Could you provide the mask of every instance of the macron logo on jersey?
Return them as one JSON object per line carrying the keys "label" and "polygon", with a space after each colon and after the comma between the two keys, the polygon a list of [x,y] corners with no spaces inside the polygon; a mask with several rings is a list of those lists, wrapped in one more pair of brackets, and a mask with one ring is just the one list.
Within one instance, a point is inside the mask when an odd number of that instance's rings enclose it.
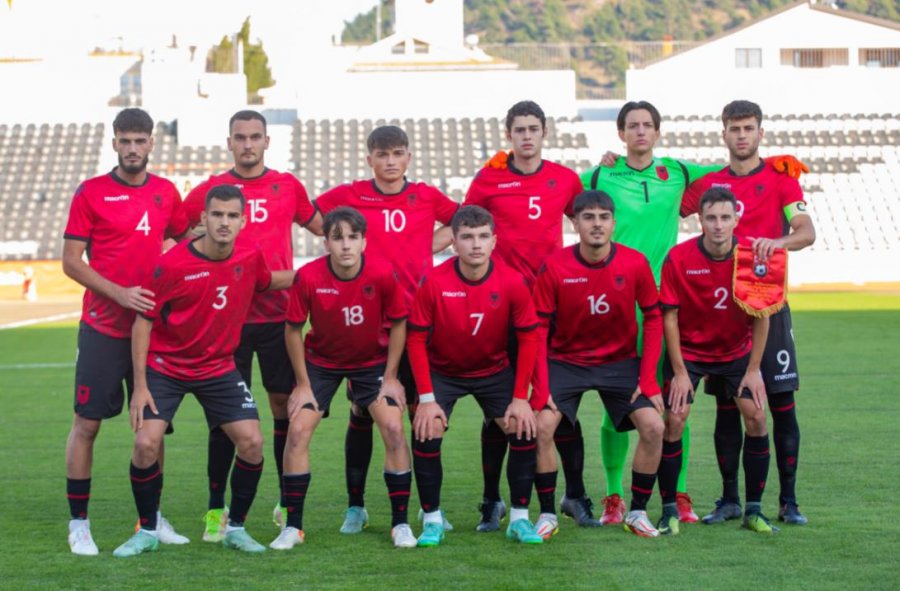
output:
{"label": "macron logo on jersey", "polygon": [[519,181],[512,181],[514,182],[503,183],[499,183],[497,186],[498,189],[516,188],[522,186],[522,183]]}
{"label": "macron logo on jersey", "polygon": [[361,201],[378,202],[383,202],[384,200],[385,199],[379,197],[375,197],[364,195],[362,195],[358,197]]}
{"label": "macron logo on jersey", "polygon": [[210,276],[210,271],[204,271],[194,274],[186,275],[184,278],[185,281],[191,281],[199,279]]}
{"label": "macron logo on jersey", "polygon": [[463,298],[467,296],[466,291],[443,291],[442,294],[443,297],[456,298]]}
{"label": "macron logo on jersey", "polygon": [[115,202],[128,201],[130,198],[130,196],[126,194],[125,195],[113,196],[108,196],[104,197],[104,202]]}
{"label": "macron logo on jersey", "polygon": [[714,188],[716,187],[720,188],[731,189],[731,183],[712,183],[710,188]]}
{"label": "macron logo on jersey", "polygon": [[340,294],[339,290],[338,290],[334,288],[317,288],[315,293],[318,294],[334,295],[338,295]]}
{"label": "macron logo on jersey", "polygon": [[686,275],[704,275],[711,274],[711,270],[707,268],[705,269],[687,269],[686,271]]}
{"label": "macron logo on jersey", "polygon": [[578,277],[576,278],[563,278],[562,283],[565,284],[573,284],[588,283],[588,277]]}

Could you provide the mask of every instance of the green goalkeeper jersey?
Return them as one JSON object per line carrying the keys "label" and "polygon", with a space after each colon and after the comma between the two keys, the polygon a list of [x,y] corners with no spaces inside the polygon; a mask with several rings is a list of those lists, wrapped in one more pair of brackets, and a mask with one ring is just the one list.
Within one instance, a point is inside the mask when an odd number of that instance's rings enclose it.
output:
{"label": "green goalkeeper jersey", "polygon": [[611,196],[615,205],[616,226],[612,240],[641,251],[648,259],[655,279],[659,286],[662,265],[669,250],[676,244],[680,217],[679,212],[683,192],[693,182],[708,173],[721,169],[722,165],[700,165],[667,157],[655,158],[647,168],[640,170],[629,167],[624,157],[619,157],[613,167],[594,167],[583,173],[581,179],[584,188],[604,191]]}

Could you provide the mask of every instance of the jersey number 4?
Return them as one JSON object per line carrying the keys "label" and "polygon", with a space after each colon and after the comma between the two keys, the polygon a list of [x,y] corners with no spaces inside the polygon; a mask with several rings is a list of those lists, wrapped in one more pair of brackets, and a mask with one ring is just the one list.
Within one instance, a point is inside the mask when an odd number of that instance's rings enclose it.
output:
{"label": "jersey number 4", "polygon": [[149,219],[149,212],[145,211],[138,224],[135,229],[135,231],[142,231],[146,237],[148,236],[151,230]]}

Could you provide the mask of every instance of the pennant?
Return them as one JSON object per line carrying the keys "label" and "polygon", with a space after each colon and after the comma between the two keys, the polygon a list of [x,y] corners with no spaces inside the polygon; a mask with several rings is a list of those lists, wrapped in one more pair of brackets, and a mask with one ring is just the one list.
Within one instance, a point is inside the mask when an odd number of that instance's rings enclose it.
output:
{"label": "pennant", "polygon": [[785,306],[787,287],[787,251],[783,249],[776,249],[774,254],[765,261],[761,261],[755,256],[750,246],[737,245],[734,252],[733,297],[736,304],[749,315],[760,318],[771,316],[781,310]]}

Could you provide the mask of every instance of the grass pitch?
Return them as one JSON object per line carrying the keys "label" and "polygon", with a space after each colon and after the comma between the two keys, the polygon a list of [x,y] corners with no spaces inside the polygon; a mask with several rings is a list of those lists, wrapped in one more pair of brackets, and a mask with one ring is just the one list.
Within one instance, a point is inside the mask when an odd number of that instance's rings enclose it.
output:
{"label": "grass pitch", "polygon": [[[187,547],[163,546],[157,553],[126,560],[114,559],[110,552],[130,535],[136,517],[127,476],[132,436],[124,416],[105,422],[96,446],[90,514],[100,557],[71,556],[66,543],[67,504],[65,500],[64,449],[71,416],[75,329],[73,324],[0,331],[0,526],[0,589],[389,589],[779,589],[894,589],[897,585],[900,511],[897,507],[900,367],[896,336],[900,331],[900,296],[850,293],[791,296],[803,386],[797,400],[803,437],[797,493],[810,525],[785,528],[773,539],[741,530],[735,521],[719,526],[687,525],[678,538],[648,540],[629,535],[617,527],[582,531],[565,519],[558,535],[542,547],[518,547],[498,534],[475,534],[476,505],[480,499],[479,410],[470,398],[455,410],[444,447],[445,480],[442,504],[456,529],[439,549],[398,551],[389,542],[389,508],[380,472],[381,450],[377,437],[367,492],[371,526],[357,537],[337,533],[345,503],[342,456],[347,404],[339,394],[312,445],[313,479],[304,520],[307,543],[291,552],[248,556],[200,541],[202,515],[206,509],[205,423],[198,405],[188,396],[176,419],[177,434],[168,438],[163,512],[179,531],[193,539]],[[713,404],[702,395],[693,410],[694,438],[688,484],[698,512],[707,512],[720,491],[712,446]],[[598,448],[600,402],[587,394],[580,411],[587,438],[586,479],[590,494],[598,503],[604,491]],[[277,491],[270,446],[266,448],[266,469],[247,527],[253,536],[266,545],[277,533],[269,518]],[[777,513],[777,475],[774,456],[763,510],[773,519]],[[264,435],[271,432],[270,413],[261,407]],[[655,520],[660,508],[657,494],[648,509]],[[414,493],[410,515],[419,507]]]}

